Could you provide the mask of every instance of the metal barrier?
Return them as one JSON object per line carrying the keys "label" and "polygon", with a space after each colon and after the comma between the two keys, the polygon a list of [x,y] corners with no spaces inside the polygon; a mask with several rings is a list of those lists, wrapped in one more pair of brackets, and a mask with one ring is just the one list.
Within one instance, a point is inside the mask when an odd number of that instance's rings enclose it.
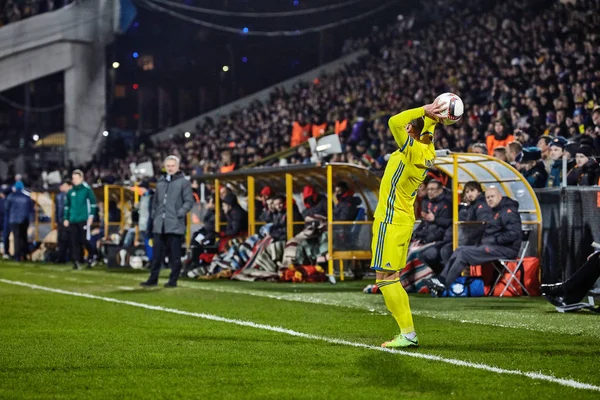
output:
{"label": "metal barrier", "polygon": [[600,241],[600,187],[565,187],[553,189],[541,189],[535,190],[541,207],[543,218],[542,230],[543,234],[543,245],[542,272],[543,282],[552,283],[565,280],[572,276],[593,251],[591,245],[593,241]]}

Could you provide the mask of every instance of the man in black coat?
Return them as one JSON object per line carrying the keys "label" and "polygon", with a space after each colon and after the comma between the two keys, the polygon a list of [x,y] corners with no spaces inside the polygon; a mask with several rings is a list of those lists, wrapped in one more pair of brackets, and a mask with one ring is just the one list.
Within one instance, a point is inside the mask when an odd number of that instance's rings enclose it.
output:
{"label": "man in black coat", "polygon": [[[463,197],[466,204],[461,207],[459,211],[459,221],[480,222],[487,222],[492,218],[490,209],[486,201],[484,192],[480,184],[474,180],[466,183],[463,189]],[[453,252],[453,228],[451,223],[446,230],[440,246],[434,246],[427,249],[420,255],[421,260],[435,271],[439,273],[448,262]],[[481,229],[472,227],[466,230],[465,234],[470,235],[466,240],[471,244],[475,244],[470,242],[481,237]]]}
{"label": "man in black coat", "polygon": [[500,259],[509,259],[516,258],[520,250],[522,238],[522,228],[520,215],[518,211],[519,203],[507,197],[503,197],[497,187],[489,187],[486,192],[486,200],[492,212],[492,217],[488,222],[480,245],[474,246],[459,246],[440,275],[429,280],[428,286],[433,293],[439,295],[460,276],[461,272],[471,265],[476,265]]}
{"label": "man in black coat", "polygon": [[443,240],[446,229],[452,224],[452,209],[451,200],[445,195],[443,186],[439,181],[431,180],[427,186],[428,201],[424,203],[424,208],[421,215],[422,221],[413,234],[413,240],[419,243],[426,243],[440,242]]}
{"label": "man in black coat", "polygon": [[542,188],[546,187],[548,177],[548,173],[542,159],[542,153],[540,149],[536,147],[523,148],[522,156],[518,161],[519,171],[525,177],[532,188]]}
{"label": "man in black coat", "polygon": [[23,192],[24,186],[21,181],[16,181],[14,188],[14,193],[8,196],[5,202],[5,216],[8,220],[9,225],[13,234],[14,248],[14,260],[19,261],[24,260],[28,254],[28,237],[27,233],[29,225],[29,218],[33,211],[33,204],[30,196]]}
{"label": "man in black coat", "polygon": [[333,215],[333,221],[355,221],[358,212],[358,208],[361,203],[361,199],[354,195],[354,191],[350,189],[347,183],[343,181],[339,181],[335,187],[334,193],[338,201],[338,203],[334,206]]}
{"label": "man in black coat", "polygon": [[153,258],[150,277],[139,285],[146,287],[157,286],[160,269],[164,259],[168,254],[171,271],[169,280],[164,286],[170,288],[176,287],[182,266],[181,259],[181,250],[186,231],[186,216],[193,206],[194,200],[191,184],[179,169],[180,165],[179,158],[171,154],[165,160],[164,164],[167,174],[159,179],[152,201],[152,209],[150,217],[153,221],[152,227],[153,239]]}
{"label": "man in black coat", "polygon": [[247,232],[248,230],[248,213],[239,205],[237,197],[232,193],[227,193],[223,199],[223,209],[227,223],[224,233],[226,237],[235,237]]}
{"label": "man in black coat", "polygon": [[314,187],[307,185],[303,188],[303,199],[305,208],[303,212],[302,211],[302,216],[306,222],[321,220],[325,221],[327,218],[327,209],[328,205],[326,196],[323,195],[317,192]]}
{"label": "man in black coat", "polygon": [[[275,241],[282,241],[287,240],[287,219],[286,198],[283,196],[276,196],[273,201],[273,211],[269,215],[266,222],[272,224],[269,234],[273,239]],[[302,222],[302,216],[294,203],[293,210],[292,209],[294,221]]]}

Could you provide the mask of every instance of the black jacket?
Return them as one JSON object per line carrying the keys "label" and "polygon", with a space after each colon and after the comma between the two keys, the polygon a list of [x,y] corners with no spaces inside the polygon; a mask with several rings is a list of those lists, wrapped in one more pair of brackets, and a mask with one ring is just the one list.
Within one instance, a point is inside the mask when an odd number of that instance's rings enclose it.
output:
{"label": "black jacket", "polygon": [[595,159],[591,159],[581,167],[576,167],[568,174],[567,181],[568,185],[591,186],[598,185],[598,180],[600,177],[600,169],[598,163]]}
{"label": "black jacket", "polygon": [[422,212],[427,213],[425,212],[431,211],[434,215],[435,218],[433,222],[424,221],[423,219],[413,234],[413,239],[428,243],[443,241],[447,228],[451,226],[452,220],[452,209],[451,200],[445,195],[443,194],[435,198],[423,202],[424,207]]}
{"label": "black jacket", "polygon": [[522,169],[521,172],[533,189],[534,188],[545,188],[548,180],[548,173],[543,162],[544,161],[538,161],[534,167],[529,170]]}
{"label": "black jacket", "polygon": [[225,215],[226,220],[227,224],[224,234],[227,236],[234,237],[248,231],[248,214],[239,204],[237,198],[233,193],[229,193],[224,197],[223,202],[232,207]]}
{"label": "black jacket", "polygon": [[307,206],[302,213],[302,217],[305,219],[309,216],[319,215],[327,217],[327,209],[328,205],[326,196],[319,194],[316,200],[312,198],[307,198],[304,202],[305,206]]}
{"label": "black jacket", "polygon": [[503,197],[499,204],[495,208],[491,209],[492,213],[492,217],[488,222],[482,240],[482,244],[486,245],[497,245],[507,247],[512,249],[518,253],[522,240],[522,227],[520,214],[518,213],[519,203],[507,197]]}
{"label": "black jacket", "polygon": [[[266,222],[273,224],[270,230],[270,236],[276,241],[287,240],[287,212],[285,209],[280,212],[273,212],[269,213]],[[293,217],[295,222],[302,222],[302,216],[299,211],[299,210],[295,203],[293,206]]]}
{"label": "black jacket", "polygon": [[152,201],[151,219],[153,220],[153,233],[161,234],[163,232],[167,234],[175,234],[184,235],[186,231],[186,218],[187,214],[192,208],[194,203],[194,199],[190,182],[186,180],[182,172],[179,172],[171,177],[170,181],[164,176],[159,179]]}
{"label": "black jacket", "polygon": [[335,206],[333,210],[333,221],[354,221],[356,218],[358,212],[358,208],[362,201],[351,191],[347,191],[347,192],[338,197],[338,202]]}
{"label": "black jacket", "polygon": [[464,221],[481,221],[488,222],[492,217],[492,212],[486,201],[484,192],[482,192],[476,199],[473,203],[468,204],[464,209],[464,218],[461,218],[461,213],[459,213],[459,220]]}

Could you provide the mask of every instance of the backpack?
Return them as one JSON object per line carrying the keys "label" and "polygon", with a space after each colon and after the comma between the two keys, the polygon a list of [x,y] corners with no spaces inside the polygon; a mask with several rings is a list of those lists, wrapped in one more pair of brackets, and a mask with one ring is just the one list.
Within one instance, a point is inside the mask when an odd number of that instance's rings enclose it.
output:
{"label": "backpack", "polygon": [[442,296],[445,297],[481,297],[485,295],[484,283],[483,279],[476,277],[459,277],[451,284],[449,289],[445,290]]}

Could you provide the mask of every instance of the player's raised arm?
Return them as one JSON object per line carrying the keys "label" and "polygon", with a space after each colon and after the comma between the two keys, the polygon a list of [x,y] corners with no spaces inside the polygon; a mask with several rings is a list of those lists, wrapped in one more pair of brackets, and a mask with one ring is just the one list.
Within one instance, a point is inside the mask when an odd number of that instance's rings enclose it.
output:
{"label": "player's raised arm", "polygon": [[441,114],[444,110],[444,106],[436,99],[433,103],[420,107],[404,111],[390,118],[388,124],[393,136],[401,151],[405,151],[410,139],[411,134],[415,129],[417,139],[422,131],[430,131],[434,129],[435,125],[441,116]]}

